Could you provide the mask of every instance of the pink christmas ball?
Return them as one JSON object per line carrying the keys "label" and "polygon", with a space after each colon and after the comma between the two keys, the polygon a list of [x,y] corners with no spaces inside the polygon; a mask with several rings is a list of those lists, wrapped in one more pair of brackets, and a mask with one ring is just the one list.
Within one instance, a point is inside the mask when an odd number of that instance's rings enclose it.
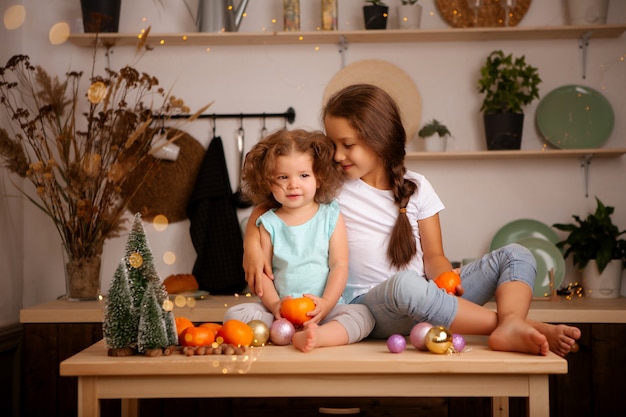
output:
{"label": "pink christmas ball", "polygon": [[425,337],[427,333],[433,326],[432,324],[425,322],[420,322],[413,327],[410,333],[410,343],[417,349],[422,351],[426,351],[428,350],[425,343]]}
{"label": "pink christmas ball", "polygon": [[395,353],[400,353],[404,351],[406,346],[406,338],[399,334],[392,334],[387,340],[387,346],[390,352]]}
{"label": "pink christmas ball", "polygon": [[452,335],[452,345],[455,351],[455,352],[459,353],[462,352],[466,344],[466,342],[463,336],[456,333]]}
{"label": "pink christmas ball", "polygon": [[280,319],[276,320],[271,324],[269,331],[270,331],[270,340],[273,344],[282,346],[290,344],[293,336],[295,332],[295,328],[293,324],[285,318]]}

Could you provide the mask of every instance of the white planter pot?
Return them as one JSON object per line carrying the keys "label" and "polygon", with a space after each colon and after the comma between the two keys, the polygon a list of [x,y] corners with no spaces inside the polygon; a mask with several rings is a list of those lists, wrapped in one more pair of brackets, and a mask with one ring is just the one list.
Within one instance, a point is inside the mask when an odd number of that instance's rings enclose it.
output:
{"label": "white planter pot", "polygon": [[422,139],[424,143],[424,150],[428,152],[445,152],[447,147],[448,135],[441,137],[435,134],[435,135]]}
{"label": "white planter pot", "polygon": [[416,5],[401,5],[397,6],[397,10],[398,26],[401,29],[420,29],[422,6],[415,4]]}
{"label": "white planter pot", "polygon": [[618,298],[620,294],[622,271],[622,264],[621,260],[612,260],[606,267],[602,274],[599,273],[595,260],[591,260],[583,270],[582,275],[582,283],[585,295],[591,298]]}
{"label": "white planter pot", "polygon": [[567,25],[597,25],[606,24],[607,18],[607,13],[609,4],[609,0],[565,0],[563,4],[564,5],[565,21]]}

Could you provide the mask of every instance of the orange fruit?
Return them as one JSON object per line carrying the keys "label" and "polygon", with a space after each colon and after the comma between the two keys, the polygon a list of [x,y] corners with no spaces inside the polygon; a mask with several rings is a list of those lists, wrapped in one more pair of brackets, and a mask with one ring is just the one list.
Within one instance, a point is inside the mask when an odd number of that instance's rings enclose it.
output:
{"label": "orange fruit", "polygon": [[441,288],[445,289],[447,293],[456,294],[456,287],[461,283],[460,278],[458,274],[452,271],[448,271],[439,275],[435,280],[436,285]]}
{"label": "orange fruit", "polygon": [[181,333],[188,327],[194,327],[194,325],[190,320],[185,317],[176,317],[175,320],[177,334],[180,338]]}
{"label": "orange fruit", "polygon": [[215,341],[215,336],[213,332],[209,329],[205,327],[197,327],[187,327],[182,333],[179,337],[180,344],[183,346],[207,346],[211,344]]}
{"label": "orange fruit", "polygon": [[315,303],[310,298],[304,297],[297,298],[287,298],[282,301],[280,310],[281,316],[285,318],[296,326],[300,326],[312,317],[307,316],[307,313],[315,309]]}
{"label": "orange fruit", "polygon": [[198,326],[207,328],[213,332],[216,338],[217,336],[219,331],[222,327],[222,324],[218,323],[206,322],[208,323],[203,323]]}
{"label": "orange fruit", "polygon": [[254,336],[252,328],[244,322],[232,319],[234,320],[229,320],[223,323],[221,328],[218,333],[218,337],[222,338],[224,342],[236,346],[250,346],[253,340]]}

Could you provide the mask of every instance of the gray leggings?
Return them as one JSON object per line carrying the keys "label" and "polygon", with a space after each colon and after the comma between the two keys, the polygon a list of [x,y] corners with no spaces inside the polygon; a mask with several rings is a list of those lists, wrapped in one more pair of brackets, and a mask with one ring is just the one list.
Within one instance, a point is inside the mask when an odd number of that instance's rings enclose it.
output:
{"label": "gray leggings", "polygon": [[[320,326],[333,320],[338,321],[347,331],[349,339],[349,343],[354,343],[366,338],[374,327],[374,318],[366,306],[358,304],[337,304],[330,312],[320,323]],[[247,323],[253,320],[262,320],[269,328],[274,320],[273,314],[260,302],[256,303],[246,303],[233,306],[228,309],[224,316],[224,321],[235,319]]]}
{"label": "gray leggings", "polygon": [[[456,316],[458,308],[458,298],[440,290],[433,281],[420,276],[415,271],[402,271],[374,287],[370,291],[355,298],[349,303],[366,305],[375,317],[376,325],[370,336],[374,338],[386,338],[395,333],[408,335],[413,326],[419,322],[450,326]],[[480,305],[484,304],[493,297],[498,286],[508,281],[521,281],[533,288],[536,272],[536,260],[528,249],[518,244],[510,244],[493,251],[465,266],[461,270],[461,278],[464,291],[463,298]]]}

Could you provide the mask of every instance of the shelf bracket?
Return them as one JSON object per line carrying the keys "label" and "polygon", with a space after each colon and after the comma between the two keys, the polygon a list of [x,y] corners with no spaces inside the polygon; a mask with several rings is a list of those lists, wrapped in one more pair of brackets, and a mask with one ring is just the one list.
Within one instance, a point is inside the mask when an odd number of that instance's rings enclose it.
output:
{"label": "shelf bracket", "polygon": [[581,49],[582,71],[582,79],[586,79],[587,54],[589,43],[592,33],[592,31],[586,31],[579,39],[579,49]]}
{"label": "shelf bracket", "polygon": [[341,55],[341,66],[342,70],[345,67],[346,63],[346,53],[348,49],[348,43],[345,36],[340,36],[339,38],[338,47],[338,51]]}
{"label": "shelf bracket", "polygon": [[585,198],[589,197],[588,196],[589,186],[589,169],[590,163],[593,157],[593,154],[585,154],[581,159],[581,171],[583,179],[584,190]]}

